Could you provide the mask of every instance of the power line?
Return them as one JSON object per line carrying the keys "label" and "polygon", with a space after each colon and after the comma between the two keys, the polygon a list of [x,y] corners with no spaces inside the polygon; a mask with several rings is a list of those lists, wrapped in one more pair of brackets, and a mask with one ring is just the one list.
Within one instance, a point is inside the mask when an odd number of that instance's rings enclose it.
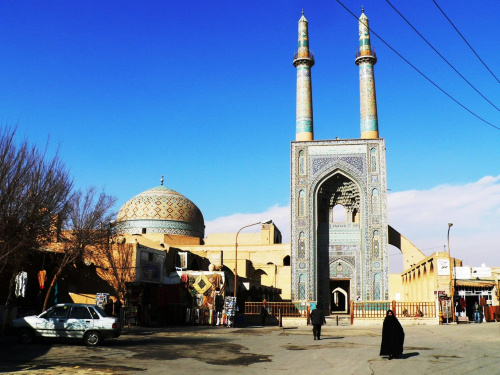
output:
{"label": "power line", "polygon": [[[500,130],[500,127],[493,124],[484,119],[466,107],[440,87],[417,68],[393,48],[371,28],[367,25],[363,23],[363,25],[367,27],[370,31],[374,35],[381,41],[392,51],[421,75],[439,90],[464,109],[478,119],[482,121],[495,129]],[[336,0],[339,4],[355,18],[360,22],[357,16],[340,1],[341,0]]]}
{"label": "power line", "polygon": [[389,0],[385,0],[396,12],[422,39],[437,53],[439,57],[449,65],[467,84],[471,87],[484,99],[498,111],[500,111],[500,109],[488,99],[471,83],[444,57],[418,30],[399,12]]}
{"label": "power line", "polygon": [[455,30],[460,36],[476,56],[479,60],[491,74],[496,80],[499,84],[500,82],[500,81],[496,76],[490,69],[486,64],[480,57],[469,43],[445,13],[439,6],[436,2],[435,0],[432,0],[433,2],[443,15],[449,22]]}

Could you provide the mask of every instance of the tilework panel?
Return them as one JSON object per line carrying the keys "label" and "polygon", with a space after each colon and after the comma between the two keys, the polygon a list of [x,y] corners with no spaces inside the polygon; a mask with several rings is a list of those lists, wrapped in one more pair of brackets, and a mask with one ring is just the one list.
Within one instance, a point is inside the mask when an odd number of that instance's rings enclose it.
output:
{"label": "tilework panel", "polygon": [[[310,296],[314,299],[327,292],[330,277],[337,274],[331,269],[333,262],[349,265],[351,282],[351,296],[360,296],[360,300],[388,299],[388,256],[385,148],[383,139],[363,140],[350,140],[293,142],[291,156],[291,196],[292,226],[291,231],[292,253],[292,295],[297,299],[299,295]],[[341,225],[333,225],[328,235],[329,228],[319,238],[318,223],[319,192],[327,182],[330,189],[336,182],[330,179],[337,174],[342,175],[344,180],[353,182],[359,191],[359,202],[354,207],[359,208],[360,222],[346,225],[344,235]],[[306,217],[298,218],[298,192],[304,189],[304,184],[307,191],[307,202]],[[297,166],[299,150],[305,150],[306,175],[299,175]],[[299,232],[305,232],[308,239],[304,258],[299,239]],[[372,211],[372,193],[376,188],[378,193],[376,212]],[[377,168],[373,168],[373,157],[376,157]],[[302,281],[299,286],[298,274],[302,274]],[[377,237],[374,242],[373,234],[376,229]],[[349,195],[358,196],[353,190]],[[352,186],[346,183],[337,186]],[[309,154],[309,148],[315,152]],[[303,278],[307,275],[305,285]],[[336,197],[332,202],[338,201]]]}

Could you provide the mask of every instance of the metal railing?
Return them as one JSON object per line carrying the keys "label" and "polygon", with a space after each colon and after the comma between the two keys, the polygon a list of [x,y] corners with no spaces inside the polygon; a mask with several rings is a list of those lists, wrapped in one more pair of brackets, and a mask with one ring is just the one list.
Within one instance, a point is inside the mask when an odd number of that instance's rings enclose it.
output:
{"label": "metal railing", "polygon": [[[269,314],[277,317],[281,309],[281,317],[306,317],[307,309],[298,302],[267,302],[265,306]],[[260,315],[263,304],[262,302],[245,302],[245,315]]]}
{"label": "metal railing", "polygon": [[393,310],[395,314],[398,318],[411,317],[416,318],[420,318],[424,317],[429,318],[433,318],[437,316],[436,311],[436,306],[434,302],[407,302],[385,301],[379,302],[352,302],[351,307],[351,319],[360,318],[384,318],[388,309]]}
{"label": "metal railing", "polygon": [[[436,306],[434,302],[405,302],[387,301],[365,302],[355,302],[351,301],[350,311],[351,319],[351,325],[355,318],[382,319],[386,316],[387,310],[393,310],[395,314],[398,318],[433,318],[437,317]],[[269,314],[278,317],[280,309],[282,317],[308,318],[308,313],[311,302],[267,302],[265,306]],[[245,315],[260,315],[263,302],[245,302]]]}
{"label": "metal railing", "polygon": [[294,52],[294,60],[305,58],[305,59],[309,59],[314,60],[314,53],[310,48],[306,56],[300,56],[303,52],[302,53],[298,51],[298,50]]}

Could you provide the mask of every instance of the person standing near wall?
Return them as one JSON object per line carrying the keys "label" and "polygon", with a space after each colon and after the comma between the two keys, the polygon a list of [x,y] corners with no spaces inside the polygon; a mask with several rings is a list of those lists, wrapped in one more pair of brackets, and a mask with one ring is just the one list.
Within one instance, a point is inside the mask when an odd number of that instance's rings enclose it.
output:
{"label": "person standing near wall", "polygon": [[481,323],[481,316],[480,307],[477,301],[476,301],[473,307],[474,319],[475,323]]}
{"label": "person standing near wall", "polygon": [[222,295],[221,296],[220,291],[216,291],[216,293],[214,303],[216,314],[216,326],[221,325],[223,324],[222,315],[224,307],[224,299]]}
{"label": "person standing near wall", "polygon": [[262,304],[260,313],[262,322],[262,326],[265,326],[266,316],[267,318],[268,312],[267,305],[267,301],[264,299]]}
{"label": "person standing near wall", "polygon": [[107,316],[111,317],[113,314],[113,300],[110,296],[104,306],[104,312],[105,312]]}
{"label": "person standing near wall", "polygon": [[117,298],[114,304],[114,315],[118,317],[119,320],[121,316],[122,301],[118,298]]}
{"label": "person standing near wall", "polygon": [[313,332],[314,340],[320,340],[321,338],[321,326],[326,323],[324,312],[316,306],[317,307],[311,311],[310,315],[311,323],[313,327]]}

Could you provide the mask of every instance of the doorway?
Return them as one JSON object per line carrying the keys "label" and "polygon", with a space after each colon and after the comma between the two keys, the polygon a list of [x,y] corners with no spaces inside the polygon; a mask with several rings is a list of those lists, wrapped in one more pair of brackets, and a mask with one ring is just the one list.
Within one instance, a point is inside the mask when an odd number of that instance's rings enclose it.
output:
{"label": "doorway", "polygon": [[350,286],[350,279],[330,279],[330,311],[334,314],[338,314],[349,313],[350,298],[349,294]]}

